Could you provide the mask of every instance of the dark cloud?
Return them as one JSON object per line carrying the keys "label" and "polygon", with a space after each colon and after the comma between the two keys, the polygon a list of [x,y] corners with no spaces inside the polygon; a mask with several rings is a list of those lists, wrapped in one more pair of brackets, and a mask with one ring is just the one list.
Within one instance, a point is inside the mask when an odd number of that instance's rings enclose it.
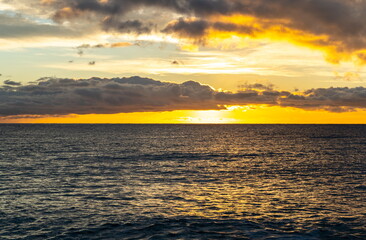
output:
{"label": "dark cloud", "polygon": [[311,110],[318,109],[336,112],[352,111],[359,108],[366,108],[366,88],[362,87],[352,88],[325,88],[311,89],[297,94],[284,91],[278,91],[260,84],[256,84],[238,92],[218,92],[207,86],[194,81],[190,81],[179,84],[157,81],[147,78],[132,77],[128,78],[116,78],[106,79],[96,78],[75,80],[71,79],[43,78],[34,83],[21,86],[4,86],[0,88],[0,116],[25,115],[53,115],[76,114],[87,114],[96,113],[102,114],[128,112],[187,110],[214,110],[223,109],[225,105],[267,104],[273,106],[292,107]]}
{"label": "dark cloud", "polygon": [[222,104],[230,105],[261,104],[266,104],[275,106],[292,107],[310,110],[323,110],[337,112],[353,111],[354,109],[361,108],[366,108],[366,88],[362,87],[350,88],[346,87],[342,88],[325,88],[311,89],[301,93],[293,93],[286,91],[279,91],[269,88],[263,91],[254,89],[251,87],[236,93],[221,92],[216,94],[216,101]]}
{"label": "dark cloud", "polygon": [[95,65],[97,63],[95,61],[91,61],[87,64],[91,65]]}
{"label": "dark cloud", "polygon": [[4,83],[4,84],[12,86],[18,86],[23,85],[19,82],[17,82],[9,80],[5,80]]}
{"label": "dark cloud", "polygon": [[130,78],[120,78],[104,79],[96,78],[76,80],[68,79],[44,78],[39,80],[37,84],[31,84],[24,86],[20,86],[15,89],[0,88],[0,115],[4,116],[15,115],[25,115],[29,114],[33,115],[66,114],[110,113],[152,111],[166,111],[180,109],[219,109],[213,100],[214,91],[210,87],[194,82],[189,82],[181,84],[176,84],[156,81],[146,78],[132,77]]}
{"label": "dark cloud", "polygon": [[179,20],[174,22],[170,24],[164,29],[163,28],[162,32],[171,33],[179,33],[180,36],[192,38],[201,38],[205,36],[206,35],[206,31],[209,27],[209,23],[208,22],[204,20],[186,21],[185,19],[181,18]]}
{"label": "dark cloud", "polygon": [[253,36],[262,30],[258,29],[255,27],[244,24],[241,25],[237,24],[213,21],[201,20],[196,20],[180,18],[179,20],[171,22],[161,31],[164,33],[168,33],[178,35],[179,37],[186,38],[194,39],[201,44],[205,44],[205,39],[209,30],[213,30],[225,32],[233,32]]}
{"label": "dark cloud", "polygon": [[328,107],[338,109],[337,112],[341,107],[362,108],[366,108],[366,88],[362,87],[350,88],[346,87],[340,88],[321,88],[308,90],[304,92],[305,99],[297,98],[290,98],[282,104],[286,106],[307,107]]}
{"label": "dark cloud", "polygon": [[68,19],[79,16],[81,14],[97,12],[104,15],[117,16],[124,15],[129,12],[146,7],[156,7],[164,9],[168,9],[179,13],[186,14],[204,15],[217,14],[228,14],[237,13],[244,10],[246,6],[242,1],[234,0],[111,0],[104,2],[96,0],[56,0],[53,4],[57,10],[54,16],[55,19],[59,20]]}
{"label": "dark cloud", "polygon": [[[89,24],[107,31],[112,31],[137,34],[148,33],[155,30],[184,37],[203,39],[208,29],[232,33],[239,33],[256,37],[260,33],[276,29],[281,38],[294,38],[289,33],[297,34],[300,38],[290,41],[308,46],[319,47],[327,47],[329,51],[333,51],[339,54],[352,55],[362,62],[366,62],[366,26],[363,21],[366,17],[366,1],[362,0],[241,0],[111,0],[107,1],[89,0],[55,0],[41,6],[53,13],[53,19],[58,22],[74,23],[79,26],[81,18]],[[223,16],[233,16],[235,15],[249,16],[256,19],[255,24],[245,21],[239,21],[235,22],[218,20]],[[344,59],[351,59],[350,56],[328,56],[329,60],[336,61]],[[161,14],[151,14],[152,9],[159,9]],[[55,31],[53,26],[43,26],[51,31]],[[39,1],[30,0],[31,4],[40,4]],[[180,18],[174,20],[173,16],[177,13]],[[163,15],[167,12],[171,13],[169,18]],[[25,28],[21,32],[34,32]],[[50,32],[45,29],[40,34]],[[26,2],[21,0],[15,2]]]}
{"label": "dark cloud", "polygon": [[180,65],[184,65],[184,62],[180,60],[174,60],[170,62],[172,63],[170,64],[178,66]]}
{"label": "dark cloud", "polygon": [[109,18],[104,19],[102,23],[103,30],[108,31],[113,30],[118,32],[127,33],[133,33],[140,34],[149,33],[153,30],[154,25],[150,23],[144,23],[138,20],[133,20],[121,21],[120,19],[112,17],[107,17]]}

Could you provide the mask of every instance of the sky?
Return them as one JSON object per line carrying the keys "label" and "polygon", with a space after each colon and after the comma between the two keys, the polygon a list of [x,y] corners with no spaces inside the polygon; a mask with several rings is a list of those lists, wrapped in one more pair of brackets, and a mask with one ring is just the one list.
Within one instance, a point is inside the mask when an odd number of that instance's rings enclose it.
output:
{"label": "sky", "polygon": [[366,1],[362,0],[0,0],[0,123],[366,123],[366,85],[364,81],[366,74]]}

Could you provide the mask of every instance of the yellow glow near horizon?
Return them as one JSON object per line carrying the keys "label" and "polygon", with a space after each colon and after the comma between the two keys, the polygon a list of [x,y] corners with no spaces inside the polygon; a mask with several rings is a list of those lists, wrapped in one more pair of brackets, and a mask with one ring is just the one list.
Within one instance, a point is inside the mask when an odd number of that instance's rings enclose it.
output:
{"label": "yellow glow near horizon", "polygon": [[226,110],[189,111],[185,110],[166,112],[148,112],[130,113],[108,114],[71,115],[56,117],[24,118],[0,118],[0,123],[90,123],[125,124],[129,123],[144,124],[142,123],[159,124],[191,123],[194,124],[222,124],[245,123],[250,124],[271,123],[290,124],[303,123],[308,124],[312,123],[325,124],[331,123],[338,124],[366,124],[366,111],[348,112],[341,113],[329,112],[321,110],[317,111],[309,111],[293,108],[275,107],[271,107],[263,105],[251,105],[249,106],[228,106]]}
{"label": "yellow glow near horizon", "polygon": [[211,110],[207,111],[194,111],[192,115],[192,116],[180,118],[185,122],[188,123],[209,123],[213,124],[226,123],[236,123],[238,119],[228,118],[227,115],[228,111],[224,110],[219,111],[215,110]]}

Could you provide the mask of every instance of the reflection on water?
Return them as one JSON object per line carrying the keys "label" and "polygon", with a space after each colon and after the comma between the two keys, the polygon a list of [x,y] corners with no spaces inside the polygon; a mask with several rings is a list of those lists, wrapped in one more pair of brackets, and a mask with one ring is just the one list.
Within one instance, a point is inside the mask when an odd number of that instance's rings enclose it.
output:
{"label": "reflection on water", "polygon": [[81,239],[101,238],[144,239],[218,239],[222,238],[245,239],[337,239],[366,239],[365,172],[366,126],[360,125],[0,125],[0,134],[5,141],[0,141],[0,236],[5,239]]}

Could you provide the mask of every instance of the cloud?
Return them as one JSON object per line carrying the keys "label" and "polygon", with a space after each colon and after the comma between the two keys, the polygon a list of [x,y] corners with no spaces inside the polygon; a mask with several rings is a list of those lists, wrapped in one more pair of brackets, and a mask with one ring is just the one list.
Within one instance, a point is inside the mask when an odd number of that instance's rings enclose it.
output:
{"label": "cloud", "polygon": [[337,112],[341,109],[366,108],[366,88],[362,87],[357,87],[353,88],[343,87],[336,88],[330,87],[332,88],[323,88],[311,89],[304,92],[302,96],[291,95],[281,103],[282,106],[291,106],[310,109],[315,108],[325,108],[326,110],[335,111]]}
{"label": "cloud", "polygon": [[79,55],[83,55],[84,53],[84,49],[97,48],[113,48],[128,47],[133,45],[132,43],[126,42],[117,42],[113,43],[103,43],[91,45],[92,44],[83,44],[76,47],[77,51],[77,52]]}
{"label": "cloud", "polygon": [[148,0],[140,0],[136,1],[132,0],[110,0],[106,1],[88,0],[90,1],[82,0],[55,0],[53,3],[57,10],[54,16],[57,19],[72,18],[77,17],[81,14],[91,13],[96,12],[101,14],[114,16],[119,15],[124,15],[131,11],[148,7],[155,7],[167,10],[167,9],[184,14],[189,14],[206,15],[215,13],[224,14],[229,14],[245,7],[246,6],[239,1],[234,0],[218,0],[214,1],[208,0],[158,0],[154,1]]}
{"label": "cloud", "polygon": [[265,85],[260,83],[255,83],[251,84],[245,83],[247,84],[239,85],[238,87],[239,89],[243,89],[247,90],[251,89],[251,90],[255,89],[253,90],[265,90],[270,91],[274,90],[274,86],[273,84],[269,84]]}
{"label": "cloud", "polygon": [[350,88],[324,88],[312,89],[302,92],[290,93],[292,92],[275,90],[271,87],[258,84],[250,85],[238,92],[219,92],[206,85],[191,81],[180,84],[157,81],[147,78],[135,77],[126,78],[94,78],[77,80],[57,78],[43,78],[34,83],[21,86],[4,86],[0,88],[0,116],[36,115],[95,114],[101,114],[131,112],[189,110],[214,110],[225,109],[225,105],[240,105],[265,104],[273,106],[292,107],[311,110],[319,109],[336,112],[352,111],[359,108],[366,108],[366,88],[362,87]]}
{"label": "cloud", "polygon": [[142,21],[138,20],[130,20],[124,21],[114,17],[107,17],[102,21],[103,30],[107,31],[113,30],[119,32],[125,33],[146,34],[151,32],[153,28],[153,24],[149,23],[143,23]]}
{"label": "cloud", "polygon": [[[270,0],[176,0],[110,0],[106,1],[92,0],[55,0],[49,1],[27,0],[14,0],[8,3],[16,6],[27,5],[38,9],[38,15],[48,13],[53,20],[61,24],[57,27],[45,26],[37,34],[58,33],[58,27],[66,26],[82,27],[91,26],[100,30],[110,32],[141,34],[146,34],[154,32],[161,32],[192,40],[197,44],[206,44],[214,41],[207,41],[213,38],[220,39],[235,36],[244,38],[263,39],[274,41],[285,41],[319,50],[324,52],[328,61],[336,63],[342,61],[353,61],[361,64],[366,63],[366,26],[363,21],[366,17],[366,0]],[[6,32],[13,33],[18,30],[24,34],[29,34],[33,32],[25,28],[16,30],[16,28],[9,28]]]}
{"label": "cloud", "polygon": [[177,60],[175,60],[171,61],[171,64],[174,65],[180,65],[181,63],[181,62]]}
{"label": "cloud", "polygon": [[191,20],[193,21],[182,19],[184,18],[180,18],[180,19],[171,23],[164,29],[161,31],[168,33],[178,33],[180,37],[185,37],[197,39],[201,38],[206,35],[206,32],[210,25],[210,23],[204,20]]}
{"label": "cloud", "polygon": [[126,47],[134,45],[128,42],[117,42],[115,43],[107,44],[106,47],[117,48],[122,47]]}
{"label": "cloud", "polygon": [[5,80],[4,83],[4,84],[14,86],[18,86],[23,85],[19,82],[17,82],[9,80]]}
{"label": "cloud", "polygon": [[42,23],[38,23],[30,20],[19,14],[13,16],[4,14],[0,14],[0,28],[1,30],[0,35],[0,39],[15,39],[17,40],[25,38],[55,37],[62,37],[66,38],[75,37],[79,37],[83,35],[80,31],[77,31],[72,28],[59,25]]}
{"label": "cloud", "polygon": [[120,78],[104,79],[96,78],[76,80],[68,79],[44,78],[39,80],[37,84],[31,84],[14,88],[0,88],[0,116],[21,115],[51,115],[100,113],[138,112],[149,111],[167,111],[181,109],[220,109],[212,100],[214,91],[210,87],[194,82],[188,82],[181,84],[176,84],[156,81],[146,78],[133,77],[129,78]]}
{"label": "cloud", "polygon": [[344,81],[352,82],[350,81],[360,81],[361,79],[360,74],[356,72],[346,72],[342,74],[343,73],[334,72],[335,76],[336,81],[337,80]]}

